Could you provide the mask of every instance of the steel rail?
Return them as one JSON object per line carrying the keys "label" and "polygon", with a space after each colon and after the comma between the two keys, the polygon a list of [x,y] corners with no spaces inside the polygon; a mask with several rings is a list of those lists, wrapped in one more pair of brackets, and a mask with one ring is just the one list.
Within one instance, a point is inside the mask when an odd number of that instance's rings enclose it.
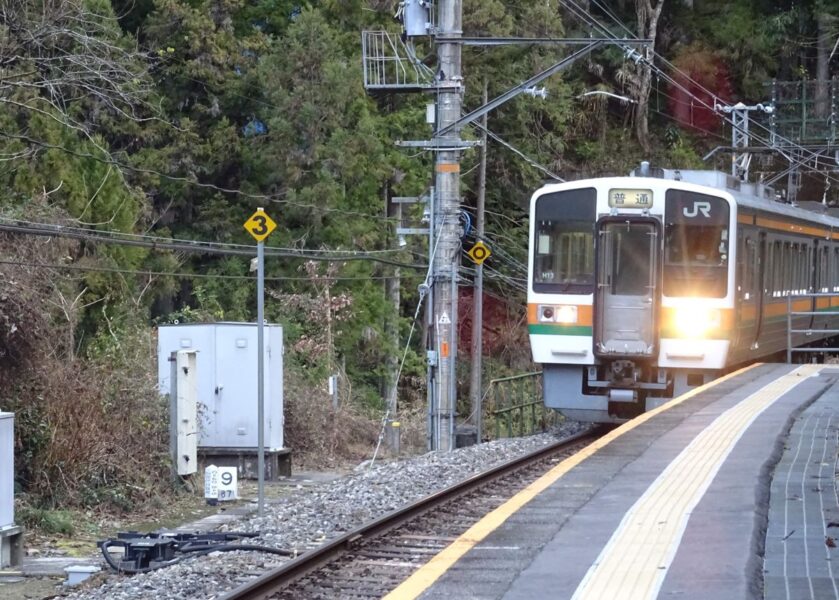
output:
{"label": "steel rail", "polygon": [[480,487],[548,457],[586,438],[596,439],[602,427],[580,433],[478,474],[372,521],[334,539],[319,547],[302,554],[296,558],[221,596],[218,600],[265,600],[284,587],[336,560],[362,543],[380,536],[426,513],[439,505],[456,499]]}

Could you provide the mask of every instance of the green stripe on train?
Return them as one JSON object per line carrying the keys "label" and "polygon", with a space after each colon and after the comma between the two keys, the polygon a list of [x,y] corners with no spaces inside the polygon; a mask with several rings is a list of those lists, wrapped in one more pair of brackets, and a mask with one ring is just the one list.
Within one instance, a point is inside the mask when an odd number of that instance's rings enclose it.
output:
{"label": "green stripe on train", "polygon": [[529,334],[540,335],[556,335],[579,336],[592,336],[594,329],[590,326],[571,326],[555,324],[528,324]]}

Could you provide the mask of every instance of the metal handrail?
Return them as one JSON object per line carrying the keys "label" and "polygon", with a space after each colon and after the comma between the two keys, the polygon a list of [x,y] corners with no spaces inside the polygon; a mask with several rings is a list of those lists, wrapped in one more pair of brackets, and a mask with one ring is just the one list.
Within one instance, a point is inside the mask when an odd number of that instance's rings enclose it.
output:
{"label": "metal handrail", "polygon": [[792,322],[794,316],[839,316],[839,309],[832,311],[828,310],[816,311],[793,311],[792,308],[793,299],[817,299],[821,297],[833,297],[837,295],[835,292],[814,292],[816,293],[798,294],[791,294],[787,296],[787,363],[791,363],[793,353],[819,352],[839,352],[839,348],[793,348],[793,334],[804,334],[808,336],[818,333],[822,333],[839,334],[839,330],[833,329],[793,329]]}
{"label": "metal handrail", "polygon": [[544,431],[554,423],[557,418],[557,413],[544,407],[541,381],[542,371],[537,371],[490,380],[486,393],[490,400],[490,418],[493,422],[494,438],[510,437]]}

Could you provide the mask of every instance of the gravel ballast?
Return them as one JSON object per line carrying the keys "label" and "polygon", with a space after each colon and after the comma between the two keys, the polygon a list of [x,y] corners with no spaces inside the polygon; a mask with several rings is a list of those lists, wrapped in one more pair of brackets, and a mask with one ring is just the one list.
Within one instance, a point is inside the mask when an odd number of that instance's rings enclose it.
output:
{"label": "gravel ballast", "polygon": [[[552,432],[528,437],[499,440],[461,449],[445,454],[432,453],[400,460],[360,466],[354,473],[314,488],[298,490],[274,503],[267,503],[263,517],[252,514],[221,529],[260,532],[259,537],[247,542],[291,550],[306,551],[363,524],[478,473],[588,428],[588,424],[564,422]],[[271,568],[277,567],[288,559],[258,552],[226,552],[191,558],[169,567],[133,576],[109,575],[103,585],[68,592],[67,597],[76,600],[134,600],[138,599],[207,600],[216,598]]]}

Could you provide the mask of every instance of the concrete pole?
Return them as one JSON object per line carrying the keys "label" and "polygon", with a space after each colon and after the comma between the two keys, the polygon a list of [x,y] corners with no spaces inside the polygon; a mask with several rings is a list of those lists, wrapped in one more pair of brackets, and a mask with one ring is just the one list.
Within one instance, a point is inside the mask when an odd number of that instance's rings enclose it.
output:
{"label": "concrete pole", "polygon": [[[437,151],[435,170],[435,190],[437,229],[437,247],[434,263],[434,300],[435,344],[437,353],[436,382],[439,396],[436,429],[437,434],[436,447],[438,451],[447,452],[454,449],[454,425],[456,401],[456,345],[457,323],[456,307],[457,273],[460,260],[460,151],[455,149]],[[438,34],[450,40],[436,44],[439,62],[437,100],[437,131],[459,120],[462,110],[461,43],[451,40],[462,36],[462,0],[438,0]],[[435,136],[435,141],[446,146],[457,145],[460,131],[454,130],[441,137]]]}
{"label": "concrete pole", "polygon": [[[482,359],[483,301],[483,266],[477,264],[474,285],[472,331],[470,393],[473,421],[477,434],[477,442],[480,443],[482,438]],[[479,240],[483,237],[485,228],[485,203],[487,156],[487,114],[482,116],[482,124],[484,128],[480,150],[479,176],[476,211],[476,236]],[[483,104],[488,103],[488,84],[485,79],[483,93]]]}
{"label": "concrete pole", "polygon": [[[385,397],[388,414],[386,429],[385,443],[393,453],[398,454],[400,450],[400,433],[398,413],[398,385],[399,357],[397,353],[400,348],[399,323],[401,272],[400,267],[393,267],[392,275],[385,281],[385,288],[386,302],[391,305],[392,313],[385,323],[385,331],[394,350],[387,360],[387,378],[385,388]],[[385,184],[383,192],[383,199],[385,203],[387,216],[395,222],[394,231],[400,226],[402,215],[402,203],[391,202],[389,191],[389,185]],[[396,242],[396,247],[401,246],[397,235]]]}

